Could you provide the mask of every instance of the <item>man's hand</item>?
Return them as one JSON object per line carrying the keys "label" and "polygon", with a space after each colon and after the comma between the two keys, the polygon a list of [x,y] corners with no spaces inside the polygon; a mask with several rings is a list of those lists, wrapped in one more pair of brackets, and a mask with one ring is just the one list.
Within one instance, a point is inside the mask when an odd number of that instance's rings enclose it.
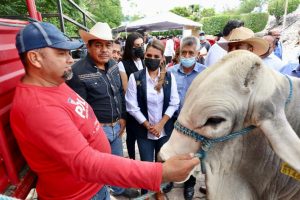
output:
{"label": "man's hand", "polygon": [[119,122],[121,127],[120,128],[119,138],[120,136],[121,138],[124,133],[124,131],[126,127],[126,120],[124,119],[120,119]]}
{"label": "man's hand", "polygon": [[193,168],[200,163],[200,162],[199,158],[195,157],[194,156],[189,154],[184,154],[186,155],[180,155],[169,158],[168,160],[163,163],[163,167],[162,180],[164,182],[179,182],[185,180]]}

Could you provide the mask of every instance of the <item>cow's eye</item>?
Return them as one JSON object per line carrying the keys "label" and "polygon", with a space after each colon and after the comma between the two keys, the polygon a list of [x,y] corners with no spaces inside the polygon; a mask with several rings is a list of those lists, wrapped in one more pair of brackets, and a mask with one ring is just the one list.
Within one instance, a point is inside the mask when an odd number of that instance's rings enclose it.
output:
{"label": "cow's eye", "polygon": [[210,117],[210,119],[209,117],[204,125],[204,126],[213,125],[211,126],[217,125],[224,121],[225,121],[227,120],[221,117]]}

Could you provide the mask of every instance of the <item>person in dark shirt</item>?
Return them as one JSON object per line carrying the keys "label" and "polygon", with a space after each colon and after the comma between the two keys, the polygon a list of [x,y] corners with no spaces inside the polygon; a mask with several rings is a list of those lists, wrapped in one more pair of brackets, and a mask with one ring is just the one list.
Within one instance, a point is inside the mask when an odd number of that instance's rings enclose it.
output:
{"label": "person in dark shirt", "polygon": [[[143,57],[144,59],[144,42],[143,37],[141,34],[137,32],[133,32],[127,37],[123,56],[122,60],[118,63],[119,71],[121,78],[123,86],[124,91],[128,90],[127,89],[127,85],[130,74],[131,74],[135,72],[144,68]],[[133,122],[134,118],[130,115],[127,115],[126,132],[126,144],[129,158],[134,159],[135,159],[135,150],[136,136],[137,132],[134,126],[133,127]]]}
{"label": "person in dark shirt", "polygon": [[[110,143],[112,154],[120,156],[123,156],[122,137],[126,124],[126,114],[124,93],[120,76],[117,64],[112,58],[113,40],[111,30],[107,23],[102,23],[98,22],[94,27],[92,27],[89,33],[80,29],[79,33],[84,42],[86,43],[88,51],[88,55],[72,66],[73,74],[73,78],[68,83],[69,86],[91,105],[95,113],[98,120],[102,126]],[[130,198],[134,198],[140,194],[135,190],[126,189],[118,187],[112,187],[114,195],[122,195]]]}

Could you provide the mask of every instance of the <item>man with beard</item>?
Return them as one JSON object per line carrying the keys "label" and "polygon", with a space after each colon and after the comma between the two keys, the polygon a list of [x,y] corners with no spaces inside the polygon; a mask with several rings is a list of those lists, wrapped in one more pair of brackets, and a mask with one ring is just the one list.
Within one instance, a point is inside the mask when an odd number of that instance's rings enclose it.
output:
{"label": "man with beard", "polygon": [[197,158],[187,155],[173,157],[164,163],[149,163],[127,159],[117,156],[111,155],[110,145],[92,109],[87,102],[67,86],[64,82],[72,77],[71,66],[74,62],[68,50],[79,48],[81,44],[67,39],[54,25],[43,22],[33,22],[20,31],[16,38],[16,46],[21,60],[25,68],[25,75],[16,88],[11,110],[10,123],[21,150],[30,168],[36,173],[38,178],[36,187],[39,199],[50,200],[50,199],[71,200],[91,199],[96,200],[110,200],[110,195],[104,184],[108,184],[129,187],[142,188],[159,191],[161,182],[182,181],[187,177],[191,169],[200,162]]}
{"label": "man with beard", "polygon": [[[113,43],[112,31],[107,23],[98,22],[87,32],[81,29],[79,33],[86,45],[88,50],[88,55],[72,66],[73,72],[74,74],[72,79],[67,84],[84,99],[90,104],[94,111],[98,120],[103,128],[110,143],[112,154],[120,156],[123,156],[122,136],[126,125],[126,116],[125,99],[119,70],[116,62],[112,59]],[[116,187],[112,187],[114,196],[122,195],[131,198],[137,197],[139,193],[135,190],[127,189]]]}

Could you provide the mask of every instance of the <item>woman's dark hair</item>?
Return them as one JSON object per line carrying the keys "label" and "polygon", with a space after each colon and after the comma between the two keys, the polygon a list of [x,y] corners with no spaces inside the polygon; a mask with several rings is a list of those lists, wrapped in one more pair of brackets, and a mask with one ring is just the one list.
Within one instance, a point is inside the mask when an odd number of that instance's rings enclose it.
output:
{"label": "woman's dark hair", "polygon": [[[155,90],[159,92],[160,92],[161,89],[165,81],[166,71],[166,63],[164,62],[160,64],[160,75],[157,85],[155,86]],[[161,41],[157,40],[154,40],[148,44],[146,48],[146,53],[147,51],[150,47],[151,47],[156,49],[160,51],[162,55],[163,56],[164,56],[164,52],[165,48]]]}
{"label": "woman's dark hair", "polygon": [[134,32],[132,33],[127,37],[125,47],[124,49],[123,60],[130,60],[134,58],[135,56],[133,55],[133,51],[132,51],[134,44],[134,42],[135,40],[140,38],[143,39],[143,37],[140,33]]}
{"label": "woman's dark hair", "polygon": [[233,29],[238,28],[244,26],[244,22],[240,20],[229,20],[225,26],[224,25],[223,32],[223,36],[228,36]]}

